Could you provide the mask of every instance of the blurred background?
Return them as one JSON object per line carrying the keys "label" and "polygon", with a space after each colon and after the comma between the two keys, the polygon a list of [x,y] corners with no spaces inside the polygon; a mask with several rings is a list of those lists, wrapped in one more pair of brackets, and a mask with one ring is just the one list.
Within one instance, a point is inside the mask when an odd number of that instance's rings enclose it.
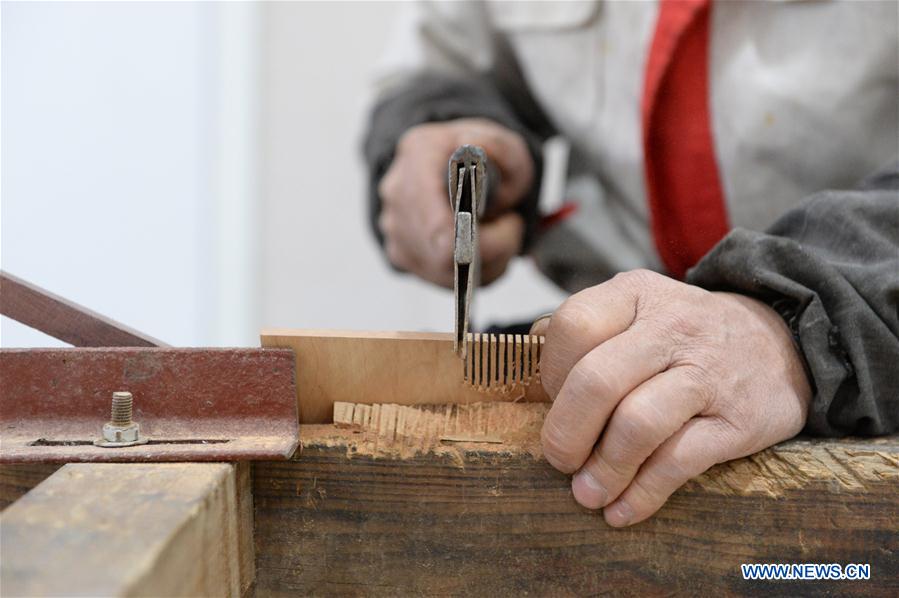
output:
{"label": "blurred background", "polygon": [[[180,346],[223,345],[255,346],[262,327],[452,330],[452,293],[391,271],[376,246],[366,220],[366,178],[359,151],[370,101],[369,84],[400,5],[388,2],[332,3],[2,3],[2,22],[0,264],[4,270],[162,340]],[[475,314],[481,324],[529,319],[560,304],[564,295],[539,275],[529,260],[519,259],[501,281],[479,293]],[[3,317],[0,326],[1,346],[57,346],[61,343]]]}

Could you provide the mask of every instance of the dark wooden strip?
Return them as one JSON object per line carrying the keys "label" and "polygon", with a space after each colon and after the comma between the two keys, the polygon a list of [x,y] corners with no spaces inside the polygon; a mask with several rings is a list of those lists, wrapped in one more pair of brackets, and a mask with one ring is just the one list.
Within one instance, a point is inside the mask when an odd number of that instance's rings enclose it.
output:
{"label": "dark wooden strip", "polygon": [[0,510],[4,509],[17,500],[52,474],[61,466],[57,464],[31,463],[17,463],[15,464],[0,464]]}
{"label": "dark wooden strip", "polygon": [[[405,425],[386,435],[373,428],[338,429],[331,426],[301,426],[301,451],[293,462],[255,462],[253,487],[256,510],[257,595],[314,594],[396,595],[563,596],[604,594],[651,595],[814,594],[894,596],[899,592],[899,439],[826,441],[793,440],[748,458],[717,466],[684,487],[651,519],[626,529],[610,529],[599,514],[579,507],[570,495],[570,478],[555,471],[540,457],[531,406],[519,405],[529,423],[516,427],[509,414],[482,414],[481,421],[503,419],[487,431],[505,439],[505,444],[441,443],[435,438],[446,425],[455,426],[450,410],[433,412],[433,431],[419,438],[416,431],[431,425],[404,415]],[[869,563],[873,574],[870,581],[743,581],[740,563]],[[475,419],[463,411],[458,423]]]}
{"label": "dark wooden strip", "polygon": [[147,347],[168,346],[163,342],[135,330],[5,272],[0,272],[0,313],[30,327],[77,347]]}

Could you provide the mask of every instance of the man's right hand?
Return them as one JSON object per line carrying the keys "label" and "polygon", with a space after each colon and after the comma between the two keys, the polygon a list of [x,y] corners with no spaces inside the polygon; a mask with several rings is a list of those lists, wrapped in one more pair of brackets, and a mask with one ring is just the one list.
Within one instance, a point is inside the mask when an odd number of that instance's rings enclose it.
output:
{"label": "man's right hand", "polygon": [[471,118],[438,123],[428,123],[411,128],[399,139],[394,160],[377,187],[382,202],[378,225],[384,237],[387,256],[393,265],[429,281],[448,288],[453,286],[453,260],[454,226],[447,186],[447,169],[450,156],[460,145],[469,144],[481,146],[500,171],[501,179],[491,210],[479,224],[482,284],[488,284],[503,274],[510,260],[520,251],[524,229],[523,218],[513,210],[530,189],[534,179],[534,164],[523,137],[516,133],[489,120]]}

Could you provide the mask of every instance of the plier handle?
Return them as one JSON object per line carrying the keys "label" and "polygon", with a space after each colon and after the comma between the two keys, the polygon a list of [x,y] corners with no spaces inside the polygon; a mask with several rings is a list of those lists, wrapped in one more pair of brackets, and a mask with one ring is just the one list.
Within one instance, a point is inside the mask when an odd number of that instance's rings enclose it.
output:
{"label": "plier handle", "polygon": [[488,165],[486,153],[478,146],[462,145],[451,155],[448,170],[449,194],[454,216],[454,277],[455,323],[454,352],[463,360],[467,355],[467,345],[466,340],[470,323],[470,315],[474,289],[480,282],[480,258],[478,238],[478,221],[486,212],[488,191]]}

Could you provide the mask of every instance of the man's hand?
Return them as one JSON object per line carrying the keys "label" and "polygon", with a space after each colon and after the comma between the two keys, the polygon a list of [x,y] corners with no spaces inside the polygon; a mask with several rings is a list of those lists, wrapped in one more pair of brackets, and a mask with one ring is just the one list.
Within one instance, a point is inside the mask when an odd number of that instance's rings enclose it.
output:
{"label": "man's hand", "polygon": [[447,169],[450,156],[461,144],[480,145],[501,172],[501,183],[496,193],[496,205],[479,226],[482,283],[486,284],[498,278],[505,270],[510,260],[520,251],[524,227],[523,219],[517,214],[509,211],[520,202],[533,183],[534,165],[526,144],[521,136],[491,121],[483,119],[460,119],[454,121],[424,124],[409,129],[398,142],[395,157],[377,188],[383,204],[378,224],[384,236],[386,253],[391,263],[424,279],[446,287],[453,286],[453,261],[454,224],[447,186]]}
{"label": "man's hand", "polygon": [[633,271],[572,296],[550,317],[541,365],[543,385],[554,402],[542,429],[544,457],[557,469],[574,475],[571,486],[577,502],[591,509],[603,508],[608,524],[621,527],[638,522],[655,513],[678,487],[718,463],[748,455],[795,435],[804,427],[811,391],[799,353],[784,322],[771,308],[753,299],[735,294],[709,292],[648,271]]}

